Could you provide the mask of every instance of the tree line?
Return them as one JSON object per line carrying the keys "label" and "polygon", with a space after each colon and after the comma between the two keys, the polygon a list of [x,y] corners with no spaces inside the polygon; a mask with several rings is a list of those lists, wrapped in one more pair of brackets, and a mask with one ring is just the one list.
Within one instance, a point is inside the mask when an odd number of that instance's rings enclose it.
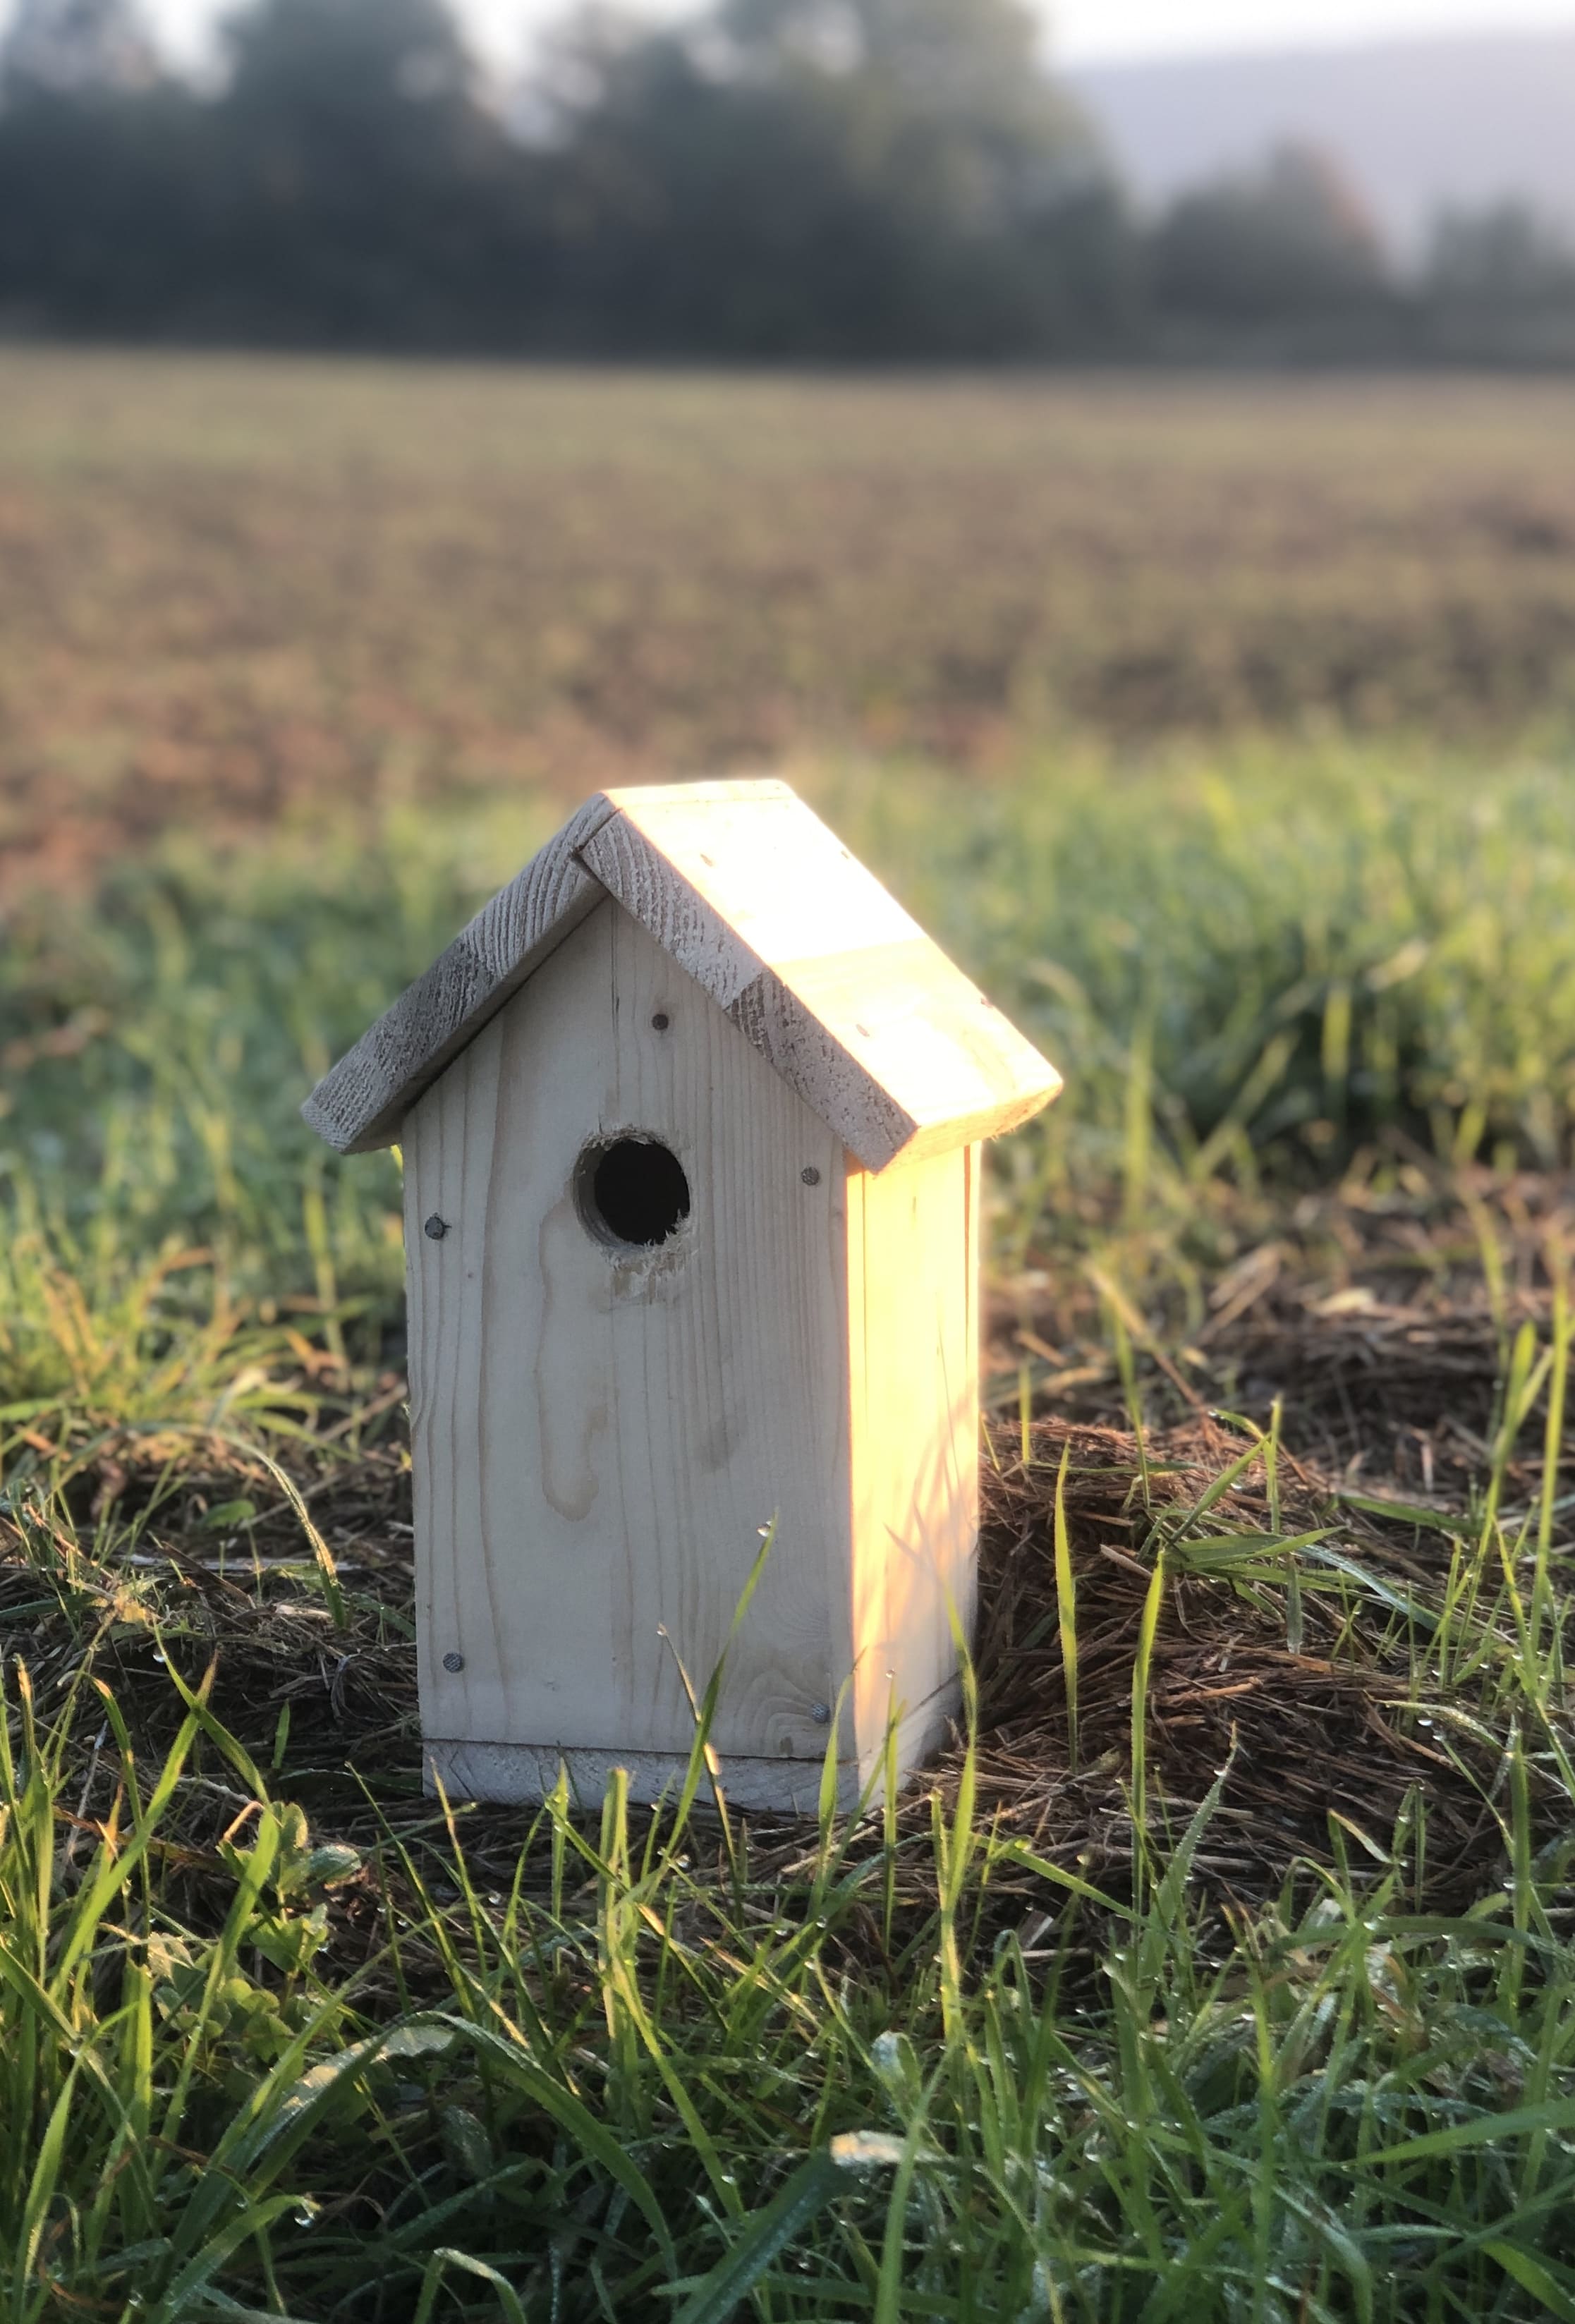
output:
{"label": "tree line", "polygon": [[0,60],[0,330],[273,344],[761,360],[1110,359],[1255,352],[1289,356],[1575,358],[1575,260],[1559,238],[1515,205],[1441,219],[1422,270],[1397,271],[1358,196],[1318,153],[1290,146],[1248,171],[1191,189],[1155,220],[1138,217],[1088,118],[1040,61],[1037,25],[1024,0],[702,0],[681,23],[651,28],[590,6],[564,19],[521,88],[502,92],[484,82],[445,0],[246,0],[226,23],[213,85],[197,86],[163,64],[133,0],[17,0]]}

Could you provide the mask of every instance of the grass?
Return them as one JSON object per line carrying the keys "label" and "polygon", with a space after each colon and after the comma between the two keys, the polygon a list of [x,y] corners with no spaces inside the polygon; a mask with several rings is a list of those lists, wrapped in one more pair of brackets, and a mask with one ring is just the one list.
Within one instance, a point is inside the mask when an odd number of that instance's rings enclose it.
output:
{"label": "grass", "polygon": [[[0,810],[8,817],[0,1021],[0,2317],[63,2319],[824,2324],[1523,2319],[1575,2316],[1575,1768],[1569,1713],[1575,844],[1571,844],[1556,386],[1255,386],[649,381],[7,353],[0,489]],[[537,1816],[428,1802],[419,1793],[396,1163],[317,1149],[295,1116],[309,1081],[558,820],[564,776],[776,751],[843,833],[1064,1068],[1066,1101],[993,1164],[981,1606],[963,1728],[921,1786],[861,1818],[741,1819],[702,1774],[657,1813],[557,1796]]]}
{"label": "grass", "polygon": [[[838,820],[1071,1070],[1060,1122],[1009,1150],[996,1186],[994,1543],[974,1725],[925,1796],[877,1818],[751,1829],[682,1803],[649,1820],[626,1809],[443,1814],[415,1792],[393,1169],[316,1157],[292,1119],[310,1074],[543,825],[546,803],[462,823],[309,829],[229,853],[172,840],[76,907],[41,892],[14,910],[5,976],[10,1092],[0,1416],[12,1751],[0,1804],[0,2278],[14,2315],[561,2318],[1520,2317],[1575,2312],[1575,1987],[1568,1973],[1568,1224],[1541,1199],[1568,1152],[1575,1023],[1563,938],[1574,872],[1556,767],[1512,764],[1491,789],[1368,752],[1275,766],[1250,751],[1164,770],[958,796],[911,775],[847,781]],[[1394,1311],[1398,1344],[1457,1334],[1431,1491],[1402,1470],[1414,1429],[1381,1411],[1333,1452],[1311,1376]],[[1276,1250],[1289,1400],[1262,1379],[1261,1303],[1227,1311]],[[1331,1265],[1362,1286],[1309,1323]]]}
{"label": "grass", "polygon": [[[1230,1748],[1193,1809],[1170,1828],[1156,1786],[1124,1873],[1069,1867],[981,1799],[980,1753],[965,1744],[936,1794],[901,1813],[757,1835],[686,1809],[634,1820],[615,1784],[596,1824],[552,1800],[532,1826],[364,1802],[358,1843],[325,1843],[179,1667],[179,1567],[137,1609],[166,1674],[145,1650],[121,1671],[140,1728],[90,1676],[89,1641],[133,1628],[119,1558],[54,1543],[32,1568],[56,1655],[78,1641],[46,1729],[20,1683],[18,1748],[2,1766],[0,2204],[16,2316],[69,2314],[81,2298],[140,2315],[418,2316],[460,2303],[483,2315],[714,2317],[1558,2316],[1574,2283],[1575,2001],[1568,1976],[1567,1835],[1544,1836],[1553,1789],[1568,1812],[1568,1764],[1494,1571],[1501,1541],[1491,1519],[1470,1560],[1486,1589],[1438,1620],[1414,1604],[1395,1685],[1414,1708],[1438,1702],[1432,1656],[1473,1657],[1491,1677],[1448,1681],[1462,1751],[1490,1743],[1473,1791],[1507,1876],[1452,1909],[1430,1894],[1428,1782],[1409,1784],[1391,1830],[1336,1815],[1326,1864],[1294,1863],[1264,1896],[1223,1898],[1208,1870],[1238,1772]],[[1200,1491],[1142,1519],[1155,1560],[1135,1666],[1134,1789],[1162,1607],[1179,1586],[1219,1625],[1243,1588],[1283,1602],[1296,1537],[1218,1513],[1227,1490],[1267,1461],[1258,1442]],[[1386,1616],[1348,1567],[1309,1571],[1359,1621]],[[161,1686],[176,1731],[152,1755]]]}
{"label": "grass", "polygon": [[[1370,746],[1277,754],[1247,745],[1145,771],[1075,764],[966,795],[937,776],[823,768],[807,786],[843,832],[1067,1073],[1069,1097],[999,1157],[996,1227],[1002,1279],[1017,1282],[1069,1248],[1113,1269],[1146,1297],[1167,1286],[1196,1329],[1205,1273],[1233,1263],[1293,1183],[1317,1184],[1395,1134],[1436,1157],[1563,1166],[1575,1112],[1575,973],[1565,936],[1575,908],[1563,764],[1513,758],[1492,779],[1432,756]],[[14,901],[0,975],[0,1047],[9,1074],[0,1149],[15,1227],[0,1253],[0,1405],[66,1391],[107,1413],[134,1413],[163,1314],[220,1319],[219,1350],[244,1303],[257,1360],[297,1317],[329,1308],[365,1356],[401,1328],[397,1179],[391,1161],[335,1162],[295,1118],[302,1091],[550,829],[557,808],[536,796],[438,821],[405,808],[377,822],[319,816],[258,847],[167,840],[74,907],[46,888]],[[64,1323],[65,1284],[88,1287],[88,1309]],[[202,1338],[185,1337],[180,1361],[199,1361]]]}

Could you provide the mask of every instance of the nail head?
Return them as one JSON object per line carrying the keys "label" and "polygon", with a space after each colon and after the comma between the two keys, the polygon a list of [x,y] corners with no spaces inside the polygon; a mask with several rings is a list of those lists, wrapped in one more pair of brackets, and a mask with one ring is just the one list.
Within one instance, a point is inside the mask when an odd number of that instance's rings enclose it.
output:
{"label": "nail head", "polygon": [[817,1167],[811,1165],[805,1167],[801,1172],[801,1181],[806,1187],[819,1185],[822,1174]]}
{"label": "nail head", "polygon": [[664,1032],[668,1027],[670,1020],[667,1012],[659,1010],[652,1015],[651,1022],[653,1028]]}
{"label": "nail head", "polygon": [[428,1238],[436,1241],[441,1240],[448,1231],[448,1222],[435,1212],[424,1222],[424,1233]]}
{"label": "nail head", "polygon": [[465,1658],[462,1653],[451,1650],[443,1656],[443,1668],[450,1674],[459,1674],[465,1667]]}

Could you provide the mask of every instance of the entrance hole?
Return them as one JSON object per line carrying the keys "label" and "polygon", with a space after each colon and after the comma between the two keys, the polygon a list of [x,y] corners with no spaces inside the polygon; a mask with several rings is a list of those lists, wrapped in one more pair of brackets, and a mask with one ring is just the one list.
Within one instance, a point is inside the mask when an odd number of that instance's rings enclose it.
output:
{"label": "entrance hole", "polygon": [[668,1240],[691,1212],[690,1188],[681,1164],[669,1148],[656,1139],[632,1136],[586,1146],[576,1169],[576,1197],[579,1213],[587,1228],[603,1241],[627,1248],[653,1249]]}

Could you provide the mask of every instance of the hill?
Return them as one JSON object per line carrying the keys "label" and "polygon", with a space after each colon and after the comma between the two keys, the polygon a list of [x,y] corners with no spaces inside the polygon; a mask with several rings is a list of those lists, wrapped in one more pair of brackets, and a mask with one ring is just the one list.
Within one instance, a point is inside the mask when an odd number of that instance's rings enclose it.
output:
{"label": "hill", "polygon": [[1273,143],[1291,137],[1313,142],[1339,161],[1360,186],[1395,250],[1407,256],[1420,249],[1430,216],[1441,205],[1478,206],[1513,194],[1551,216],[1575,225],[1575,32],[1415,41],[1081,68],[1067,76],[1104,127],[1124,172],[1146,206],[1159,205],[1186,185],[1256,159]]}

